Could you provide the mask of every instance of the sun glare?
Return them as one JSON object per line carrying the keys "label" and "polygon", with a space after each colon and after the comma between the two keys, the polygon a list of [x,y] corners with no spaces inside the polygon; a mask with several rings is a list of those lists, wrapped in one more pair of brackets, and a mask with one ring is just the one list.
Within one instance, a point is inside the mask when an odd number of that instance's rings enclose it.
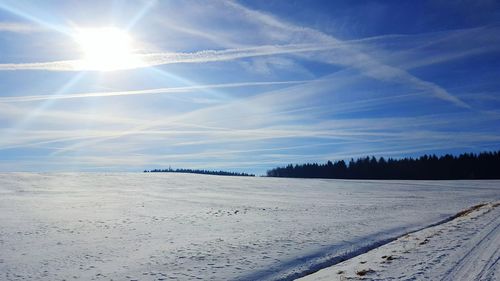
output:
{"label": "sun glare", "polygon": [[85,69],[103,71],[107,71],[131,68],[136,67],[140,65],[140,60],[133,54],[132,39],[129,34],[122,30],[111,27],[106,27],[102,28],[94,28],[78,29],[74,36],[75,40],[79,45],[83,55],[81,68]]}

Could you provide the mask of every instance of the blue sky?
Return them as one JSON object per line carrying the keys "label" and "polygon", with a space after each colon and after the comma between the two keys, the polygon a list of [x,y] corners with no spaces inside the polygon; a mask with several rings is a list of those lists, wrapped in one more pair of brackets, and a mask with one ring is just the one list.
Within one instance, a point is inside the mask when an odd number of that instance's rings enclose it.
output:
{"label": "blue sky", "polygon": [[[146,168],[173,167],[219,169],[263,173],[266,169],[285,164],[344,159],[368,155],[391,157],[482,151],[500,149],[500,3],[493,1],[152,1],[0,1],[0,171],[140,171]],[[81,38],[82,30],[103,30],[107,28],[117,30],[128,37],[126,55],[121,56],[122,47],[108,37],[90,42],[98,54],[91,63]],[[111,70],[102,68],[111,56],[120,62]]]}

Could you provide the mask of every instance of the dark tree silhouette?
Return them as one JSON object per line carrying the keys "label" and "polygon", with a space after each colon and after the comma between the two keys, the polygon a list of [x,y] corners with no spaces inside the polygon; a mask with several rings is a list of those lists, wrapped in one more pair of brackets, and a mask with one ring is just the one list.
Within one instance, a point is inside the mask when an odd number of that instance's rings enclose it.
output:
{"label": "dark tree silhouette", "polygon": [[351,159],[348,165],[342,160],[334,162],[329,161],[324,164],[310,163],[298,165],[294,165],[290,164],[284,167],[275,168],[267,171],[267,177],[319,178],[352,179],[401,179],[424,180],[465,179],[500,179],[500,151],[494,152],[483,152],[478,154],[466,153],[456,156],[447,154],[439,157],[435,155],[425,155],[418,158],[386,159],[382,157],[378,159],[371,157],[358,158],[357,160]]}
{"label": "dark tree silhouette", "polygon": [[252,177],[256,176],[254,174],[240,173],[235,172],[219,171],[202,170],[194,169],[173,169],[169,167],[168,169],[162,169],[144,170],[145,173],[149,173],[147,172],[154,173],[187,173],[200,174],[211,175],[230,176],[243,176]]}

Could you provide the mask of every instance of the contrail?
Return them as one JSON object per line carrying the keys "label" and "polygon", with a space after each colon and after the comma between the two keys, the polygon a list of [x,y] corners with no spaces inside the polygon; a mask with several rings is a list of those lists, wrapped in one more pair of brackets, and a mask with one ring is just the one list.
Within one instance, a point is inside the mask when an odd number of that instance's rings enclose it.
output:
{"label": "contrail", "polygon": [[[273,55],[317,51],[324,51],[337,48],[338,44],[329,44],[299,44],[277,45],[267,45],[254,47],[218,50],[207,50],[189,53],[164,53],[136,54],[132,56],[137,63],[129,64],[121,69],[131,69],[170,64],[187,63],[198,63],[222,61],[226,61],[244,58]],[[36,70],[59,71],[91,71],[100,70],[87,65],[84,60],[65,60],[61,61],[44,62],[26,63],[14,63],[0,64],[0,70],[6,71],[11,70]]]}
{"label": "contrail", "polygon": [[27,33],[43,31],[45,30],[41,27],[29,24],[16,22],[0,22],[0,32],[6,32],[23,33]]}
{"label": "contrail", "polygon": [[233,1],[226,1],[224,4],[241,12],[243,16],[258,24],[260,23],[264,28],[269,28],[279,32],[284,36],[288,35],[291,39],[300,34],[310,42],[325,42],[321,44],[330,44],[338,47],[340,56],[334,56],[324,57],[323,62],[334,64],[338,64],[357,69],[363,74],[382,81],[389,81],[400,84],[406,84],[411,85],[419,89],[424,89],[428,91],[438,98],[452,103],[457,106],[470,109],[470,105],[456,97],[442,87],[435,83],[418,78],[405,70],[382,62],[368,54],[348,44],[348,41],[341,40],[321,31],[311,28],[300,26],[283,21],[271,15],[250,9]]}
{"label": "contrail", "polygon": [[318,81],[321,80],[296,80],[292,81],[282,81],[260,82],[244,82],[238,83],[216,84],[199,85],[179,87],[160,88],[139,90],[120,91],[102,92],[96,92],[82,93],[58,95],[37,95],[27,96],[5,97],[0,97],[0,102],[8,103],[11,102],[27,102],[47,100],[62,99],[90,98],[95,97],[103,97],[122,96],[137,95],[160,94],[193,92],[198,90],[231,88],[246,87],[261,86],[284,85],[299,84]]}

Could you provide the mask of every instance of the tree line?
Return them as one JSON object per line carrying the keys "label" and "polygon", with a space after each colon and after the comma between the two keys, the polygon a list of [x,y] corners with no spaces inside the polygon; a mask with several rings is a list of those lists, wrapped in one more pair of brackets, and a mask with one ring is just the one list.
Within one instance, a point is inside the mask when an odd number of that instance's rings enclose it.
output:
{"label": "tree line", "polygon": [[147,172],[154,173],[185,173],[200,174],[211,175],[230,176],[241,176],[252,177],[256,176],[254,174],[240,173],[236,172],[220,171],[203,170],[195,169],[173,169],[169,167],[168,169],[162,169],[144,170],[145,173],[149,173]]}
{"label": "tree line", "polygon": [[284,167],[278,167],[267,171],[267,177],[313,178],[354,179],[397,179],[420,180],[487,179],[500,179],[500,151],[493,152],[484,152],[477,154],[469,153],[465,153],[455,156],[448,154],[439,157],[435,155],[426,155],[416,158],[389,159],[370,157],[359,158],[356,160],[352,159],[347,163],[343,160],[333,162],[329,161],[324,164],[311,163],[296,165],[290,164]]}

